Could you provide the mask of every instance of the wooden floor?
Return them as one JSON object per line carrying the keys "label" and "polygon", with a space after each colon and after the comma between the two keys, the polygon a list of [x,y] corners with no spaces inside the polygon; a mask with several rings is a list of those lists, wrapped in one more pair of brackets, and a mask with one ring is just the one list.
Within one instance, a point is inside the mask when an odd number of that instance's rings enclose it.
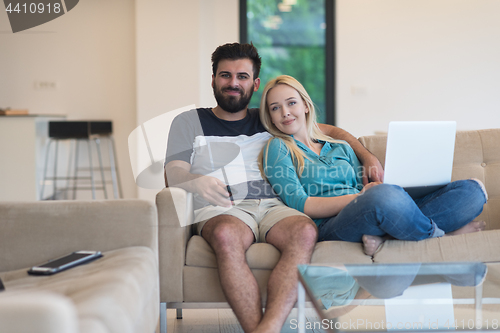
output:
{"label": "wooden floor", "polygon": [[[183,309],[183,319],[176,319],[176,310],[172,309],[167,309],[167,333],[244,333],[231,309]],[[297,332],[297,309],[293,309],[280,333],[286,333]],[[317,328],[321,322],[314,309],[306,309],[306,321],[311,322],[305,326],[313,328],[312,323],[316,323]],[[306,333],[319,333],[325,332],[320,329],[306,329]]]}

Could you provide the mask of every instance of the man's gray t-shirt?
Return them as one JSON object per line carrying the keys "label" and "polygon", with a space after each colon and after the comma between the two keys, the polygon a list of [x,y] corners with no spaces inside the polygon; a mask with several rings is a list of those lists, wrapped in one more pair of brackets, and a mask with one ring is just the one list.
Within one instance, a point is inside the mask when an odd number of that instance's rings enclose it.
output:
{"label": "man's gray t-shirt", "polygon": [[[258,156],[265,144],[271,136],[265,129],[261,123],[259,117],[258,109],[248,109],[246,118],[236,121],[226,121],[219,118],[207,107],[185,112],[177,116],[172,123],[169,135],[165,163],[176,160],[184,161],[191,164],[191,173],[212,176],[217,178],[230,187],[234,200],[275,198],[276,196],[268,182],[262,178],[258,165]],[[210,204],[195,194],[195,210]]]}

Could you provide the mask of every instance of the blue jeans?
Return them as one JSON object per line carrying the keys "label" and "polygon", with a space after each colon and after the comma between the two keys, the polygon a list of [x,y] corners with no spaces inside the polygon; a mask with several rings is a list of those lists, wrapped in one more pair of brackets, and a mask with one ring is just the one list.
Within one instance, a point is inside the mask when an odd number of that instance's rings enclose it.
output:
{"label": "blue jeans", "polygon": [[417,241],[432,237],[438,237],[462,227],[469,223],[482,212],[486,197],[479,184],[472,180],[462,180],[453,182],[438,190],[424,197],[414,200],[400,187],[395,185],[381,184],[371,188],[351,202],[337,215],[323,222],[318,226],[319,232],[318,241],[331,240],[341,240],[353,242],[361,242],[363,235],[383,236],[388,235],[400,240],[408,240]]}

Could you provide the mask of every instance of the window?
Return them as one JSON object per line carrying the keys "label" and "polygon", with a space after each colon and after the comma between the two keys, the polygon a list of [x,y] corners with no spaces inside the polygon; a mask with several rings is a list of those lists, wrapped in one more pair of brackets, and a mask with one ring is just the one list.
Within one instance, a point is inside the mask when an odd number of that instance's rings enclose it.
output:
{"label": "window", "polygon": [[318,122],[334,124],[334,54],[333,50],[334,38],[333,30],[334,6],[334,0],[240,0],[240,42],[251,42],[257,47],[262,58],[262,67],[260,77],[262,82],[259,91],[255,93],[250,103],[251,107],[259,107],[263,86],[272,78],[284,74],[293,76],[303,84],[317,107]]}

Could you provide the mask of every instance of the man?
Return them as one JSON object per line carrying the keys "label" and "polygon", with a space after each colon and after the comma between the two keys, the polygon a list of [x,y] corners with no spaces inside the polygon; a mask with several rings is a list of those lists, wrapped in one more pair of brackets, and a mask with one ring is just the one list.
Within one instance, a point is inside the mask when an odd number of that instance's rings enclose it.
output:
{"label": "man", "polygon": [[[217,103],[216,108],[191,110],[180,115],[173,122],[169,136],[165,168],[166,185],[181,187],[195,195],[195,221],[198,225],[198,232],[212,247],[216,255],[222,289],[227,299],[245,332],[279,332],[296,300],[297,277],[297,265],[308,263],[317,239],[317,228],[309,217],[284,205],[276,196],[267,182],[261,177],[256,160],[264,144],[270,137],[260,122],[257,109],[247,109],[252,93],[258,90],[260,83],[259,75],[261,60],[254,45],[234,43],[219,46],[212,55],[213,70],[212,85]],[[275,246],[281,253],[280,259],[270,276],[268,283],[266,311],[262,312],[259,287],[246,261],[245,254],[250,245],[257,241],[266,242]],[[372,155],[350,134],[333,126],[321,125],[322,131],[335,138],[348,141],[353,147],[361,161],[372,169],[374,180],[379,180],[384,172],[377,159]]]}

